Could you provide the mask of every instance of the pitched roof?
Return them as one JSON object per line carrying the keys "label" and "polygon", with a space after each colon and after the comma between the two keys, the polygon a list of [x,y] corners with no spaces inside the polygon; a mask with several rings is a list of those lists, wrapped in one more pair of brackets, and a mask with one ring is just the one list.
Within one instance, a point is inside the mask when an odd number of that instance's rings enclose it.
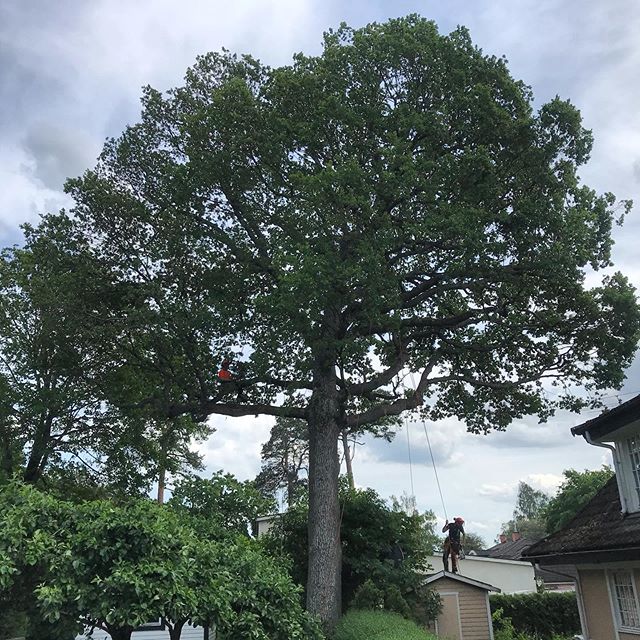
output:
{"label": "pitched roof", "polygon": [[633,398],[605,412],[598,416],[572,428],[571,431],[574,436],[579,435],[583,435],[588,431],[592,436],[599,437],[603,436],[640,418],[640,394]]}
{"label": "pitched roof", "polygon": [[577,571],[574,565],[553,565],[552,568],[547,567],[543,568],[541,567],[536,569],[536,577],[542,579],[545,584],[570,583],[577,581]]}
{"label": "pitched roof", "polygon": [[455,574],[444,570],[439,571],[426,577],[425,582],[427,585],[443,578],[447,578],[473,586],[489,591],[493,591],[500,592],[500,589],[491,585],[459,574]]}
{"label": "pitched roof", "polygon": [[571,562],[572,555],[622,550],[626,552],[633,550],[640,550],[640,513],[622,514],[616,479],[615,475],[574,517],[564,528],[548,536],[532,546],[523,553],[523,558],[531,560],[555,557],[564,562]]}
{"label": "pitched roof", "polygon": [[509,540],[503,543],[499,543],[488,549],[478,552],[478,556],[510,560],[521,560],[523,552],[539,539],[521,538],[515,541]]}

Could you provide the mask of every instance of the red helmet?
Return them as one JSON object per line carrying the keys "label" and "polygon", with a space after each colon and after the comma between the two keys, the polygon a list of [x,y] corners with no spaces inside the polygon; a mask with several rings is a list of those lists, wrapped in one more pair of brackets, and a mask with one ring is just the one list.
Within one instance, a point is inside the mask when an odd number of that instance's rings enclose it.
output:
{"label": "red helmet", "polygon": [[457,523],[464,524],[464,519],[461,517],[455,517],[454,520]]}

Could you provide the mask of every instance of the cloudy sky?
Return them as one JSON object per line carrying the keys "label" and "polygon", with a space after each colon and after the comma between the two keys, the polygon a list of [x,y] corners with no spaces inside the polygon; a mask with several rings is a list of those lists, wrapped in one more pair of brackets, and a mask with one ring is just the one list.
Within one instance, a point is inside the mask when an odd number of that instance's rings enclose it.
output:
{"label": "cloudy sky", "polygon": [[[19,225],[68,203],[61,191],[62,181],[92,164],[106,137],[115,135],[137,118],[141,85],[150,84],[162,90],[179,84],[185,70],[199,53],[224,48],[249,53],[272,65],[287,63],[294,52],[319,53],[322,31],[345,21],[354,26],[415,12],[435,20],[444,33],[463,23],[486,53],[507,56],[512,73],[532,86],[538,105],[556,95],[570,98],[582,111],[586,126],[594,130],[595,145],[590,164],[581,171],[585,182],[598,189],[640,202],[640,6],[636,0],[453,0],[444,2],[409,0],[239,0],[230,3],[217,0],[2,0],[0,7],[0,247],[21,241]],[[564,468],[597,468],[605,459],[602,451],[570,437],[569,428],[594,414],[560,416],[550,424],[538,425],[535,418],[512,425],[508,431],[483,437],[470,435],[454,420],[428,425],[449,517],[461,514],[475,531],[492,541],[500,524],[510,516],[519,479],[553,492]],[[259,446],[268,437],[269,423],[266,419],[216,419],[217,434],[201,447],[209,470],[224,468],[243,478],[253,477],[259,466]],[[412,491],[406,434],[404,430],[392,444],[367,441],[357,449],[355,464],[356,482],[376,488],[384,496]],[[410,424],[413,484],[419,506],[444,514],[437,492],[422,424]],[[616,228],[615,264],[640,286],[640,261],[637,257],[640,220],[637,210],[622,229]],[[630,372],[621,400],[640,392],[640,363],[636,362]]]}

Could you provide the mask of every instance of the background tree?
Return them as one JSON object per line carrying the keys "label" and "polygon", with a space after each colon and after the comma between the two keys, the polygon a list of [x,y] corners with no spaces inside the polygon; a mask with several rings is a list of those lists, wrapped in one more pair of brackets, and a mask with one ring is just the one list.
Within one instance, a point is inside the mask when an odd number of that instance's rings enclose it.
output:
{"label": "background tree", "polygon": [[168,507],[178,514],[180,518],[189,521],[191,527],[207,537],[215,539],[225,539],[229,534],[247,536],[253,529],[257,518],[274,512],[275,508],[274,500],[261,494],[252,482],[240,482],[232,475],[219,471],[207,479],[197,477],[185,478],[176,484],[171,498],[168,502]]}
{"label": "background tree", "polygon": [[535,540],[539,539],[547,534],[545,518],[545,510],[551,498],[542,491],[535,489],[526,483],[521,481],[518,486],[517,497],[512,519],[502,525],[502,533],[508,536],[515,532],[519,532],[523,537]]}
{"label": "background tree", "polygon": [[19,473],[27,482],[50,484],[54,479],[69,486],[73,479],[82,477],[83,483],[98,484],[117,493],[144,493],[157,478],[160,470],[174,472],[199,466],[199,457],[188,449],[193,437],[209,435],[211,429],[184,416],[171,420],[172,429],[160,429],[157,422],[142,414],[125,414],[106,402],[108,396],[104,388],[108,378],[109,344],[114,336],[113,327],[100,316],[97,308],[121,299],[116,288],[110,287],[111,277],[89,254],[87,243],[72,220],[61,214],[46,216],[38,227],[24,226],[25,242],[23,246],[4,250],[0,258],[0,433],[2,440],[0,451],[0,468],[4,477]]}
{"label": "background tree", "polygon": [[463,547],[466,554],[472,551],[478,552],[478,551],[486,549],[487,545],[483,537],[478,534],[474,532],[470,532],[465,530],[465,538]]}
{"label": "background tree", "polygon": [[584,505],[588,503],[594,496],[614,475],[612,469],[606,465],[598,470],[586,470],[582,472],[572,469],[568,469],[563,472],[565,479],[560,486],[556,495],[550,499],[543,512],[545,520],[547,533],[553,533],[566,525]]}
{"label": "background tree", "polygon": [[[167,93],[145,88],[141,121],[107,144],[95,169],[66,185],[75,202],[74,212],[94,256],[110,276],[122,308],[98,311],[112,329],[107,389],[113,404],[143,407],[166,419],[180,414],[267,415],[306,419],[309,426],[309,536],[308,607],[331,626],[339,614],[341,553],[337,441],[342,431],[360,430],[419,407],[430,420],[454,415],[475,432],[506,428],[514,418],[533,413],[545,419],[558,407],[573,409],[598,401],[598,389],[619,387],[637,345],[638,309],[632,287],[620,273],[604,277],[600,286],[588,288],[585,274],[611,265],[611,230],[617,205],[612,194],[599,195],[578,180],[578,167],[587,161],[593,140],[575,107],[557,97],[534,112],[532,91],[509,75],[505,60],[482,54],[462,28],[442,37],[433,23],[411,16],[354,30],[346,26],[326,34],[320,56],[297,55],[289,67],[270,69],[253,59],[226,54],[205,54],[186,74],[184,85]],[[245,360],[242,402],[219,393],[214,374],[221,357],[231,353]],[[416,373],[416,388],[408,392],[400,383],[408,371]],[[563,382],[562,394],[545,394],[542,383]],[[577,387],[594,393],[576,396]]]}
{"label": "background tree", "polygon": [[300,419],[286,418],[277,418],[271,432],[269,440],[261,448],[262,468],[255,481],[256,486],[267,495],[275,496],[276,492],[281,489],[286,489],[287,506],[291,506],[294,502],[296,497],[306,485],[306,477],[308,473],[308,460],[309,448],[308,429],[306,421]]}

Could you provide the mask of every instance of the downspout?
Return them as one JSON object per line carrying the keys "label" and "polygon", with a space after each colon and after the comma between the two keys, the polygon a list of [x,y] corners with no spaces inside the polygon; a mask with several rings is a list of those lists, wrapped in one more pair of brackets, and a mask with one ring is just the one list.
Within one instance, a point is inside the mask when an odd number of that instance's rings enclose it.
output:
{"label": "downspout", "polygon": [[612,445],[592,440],[589,432],[585,431],[583,435],[584,439],[591,445],[599,447],[605,448],[611,451],[614,463],[616,474],[616,478],[621,505],[621,510],[624,515],[628,512],[625,494],[622,484],[622,466],[617,449]]}
{"label": "downspout", "polygon": [[[588,627],[586,613],[584,606],[583,596],[580,581],[579,571],[576,566],[577,576],[572,576],[558,571],[552,568],[551,570],[558,575],[569,578],[573,581],[575,585],[577,598],[576,599],[581,627],[585,640],[589,640],[590,637]],[[533,564],[535,569],[539,571],[541,566],[536,560]]]}

